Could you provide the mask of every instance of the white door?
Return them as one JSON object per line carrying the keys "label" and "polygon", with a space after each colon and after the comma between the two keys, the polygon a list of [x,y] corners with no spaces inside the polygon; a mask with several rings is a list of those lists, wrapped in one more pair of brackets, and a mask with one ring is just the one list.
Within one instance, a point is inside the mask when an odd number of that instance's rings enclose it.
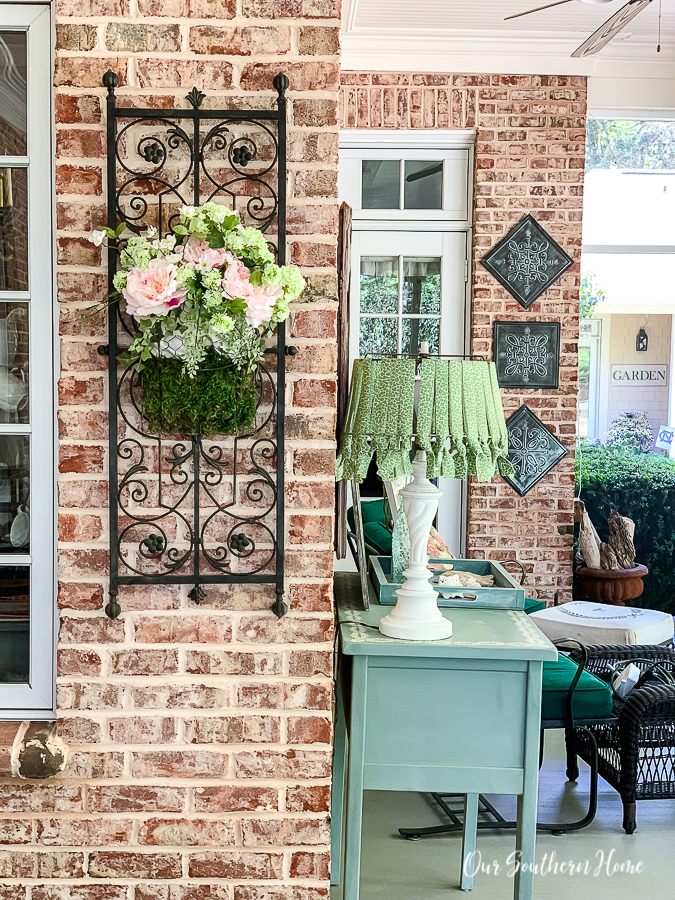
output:
{"label": "white door", "polygon": [[[420,341],[429,340],[431,353],[464,355],[467,345],[468,301],[468,232],[354,231],[353,242],[350,331],[350,371],[353,360],[368,354],[418,354]],[[466,501],[463,482],[443,479],[439,486],[444,493],[439,505],[438,528],[440,534],[455,555],[463,555],[465,540]]]}

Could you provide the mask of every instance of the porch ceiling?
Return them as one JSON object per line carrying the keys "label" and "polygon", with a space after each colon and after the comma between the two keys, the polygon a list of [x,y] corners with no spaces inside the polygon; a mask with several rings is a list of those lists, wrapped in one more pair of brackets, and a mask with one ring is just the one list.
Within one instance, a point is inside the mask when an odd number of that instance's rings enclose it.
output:
{"label": "porch ceiling", "polygon": [[[547,0],[420,0],[416,4],[406,0],[343,0],[343,65],[349,69],[357,59],[359,68],[385,68],[391,70],[409,70],[412,63],[417,70],[432,71],[457,60],[452,70],[461,71],[460,64],[473,61],[478,71],[513,71],[532,72],[570,74],[609,74],[608,65],[641,64],[640,77],[661,78],[675,76],[675,0],[662,0],[661,52],[657,54],[659,0],[655,0],[621,34],[596,56],[583,60],[571,60],[573,50],[627,1],[619,0],[600,4],[573,2],[507,22],[504,17],[542,5]],[[614,77],[624,77],[630,73],[611,72]],[[373,62],[366,66],[369,55]]]}

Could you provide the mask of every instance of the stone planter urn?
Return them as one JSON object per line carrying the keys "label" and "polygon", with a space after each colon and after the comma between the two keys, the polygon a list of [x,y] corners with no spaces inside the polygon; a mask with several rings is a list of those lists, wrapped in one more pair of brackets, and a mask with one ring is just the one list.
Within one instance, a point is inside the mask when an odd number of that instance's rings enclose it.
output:
{"label": "stone planter urn", "polygon": [[590,600],[616,606],[625,606],[627,601],[633,600],[641,595],[644,589],[642,578],[648,574],[648,568],[642,565],[637,565],[629,569],[614,569],[590,568],[580,564],[576,570],[576,574],[581,578],[583,591]]}

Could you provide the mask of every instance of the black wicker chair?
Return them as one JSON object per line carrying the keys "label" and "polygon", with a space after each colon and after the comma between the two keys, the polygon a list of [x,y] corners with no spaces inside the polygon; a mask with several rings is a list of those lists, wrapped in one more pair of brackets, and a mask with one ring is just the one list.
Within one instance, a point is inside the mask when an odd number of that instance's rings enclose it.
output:
{"label": "black wicker chair", "polygon": [[[636,830],[636,801],[650,799],[675,799],[675,687],[654,681],[642,687],[635,687],[623,700],[615,696],[614,705],[615,721],[588,726],[594,740],[586,733],[578,730],[574,744],[577,753],[589,764],[598,753],[599,774],[620,794],[623,804],[623,827],[628,835]],[[610,679],[612,666],[638,658],[656,662],[675,675],[675,650],[659,645],[620,646],[594,645],[585,648],[587,655],[585,667],[603,680]],[[574,751],[568,748],[568,777],[573,777],[576,766]],[[572,649],[570,655],[581,662],[580,650]],[[635,663],[643,670],[650,663]]]}

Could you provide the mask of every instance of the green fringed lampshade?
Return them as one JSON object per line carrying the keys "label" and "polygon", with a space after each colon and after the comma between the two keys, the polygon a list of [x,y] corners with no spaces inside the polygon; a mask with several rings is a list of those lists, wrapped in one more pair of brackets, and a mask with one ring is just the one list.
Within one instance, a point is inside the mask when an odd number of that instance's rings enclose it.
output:
{"label": "green fringed lampshade", "polygon": [[508,437],[494,363],[471,360],[449,360],[430,358],[422,360],[417,426],[413,428],[416,366],[415,359],[366,359],[355,360],[341,448],[337,460],[337,480],[348,479],[361,482],[366,476],[371,459],[375,454],[379,476],[386,481],[412,474],[410,452],[414,444],[427,452],[427,477],[462,478],[475,474],[479,481],[488,481],[496,474],[513,475],[513,468],[508,459]]}

